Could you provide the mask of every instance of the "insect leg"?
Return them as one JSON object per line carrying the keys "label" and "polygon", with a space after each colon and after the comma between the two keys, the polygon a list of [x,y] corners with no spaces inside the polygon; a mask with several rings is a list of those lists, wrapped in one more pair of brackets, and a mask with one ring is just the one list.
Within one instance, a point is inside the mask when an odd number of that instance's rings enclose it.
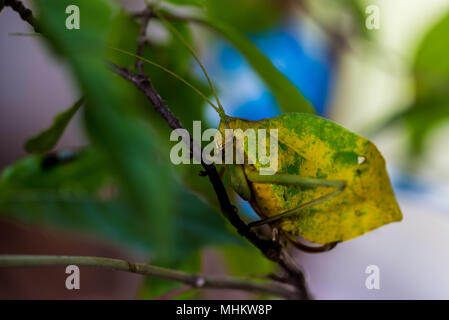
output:
{"label": "insect leg", "polygon": [[272,223],[284,218],[297,215],[304,209],[314,205],[322,203],[340,194],[344,189],[346,185],[345,181],[333,180],[328,180],[312,178],[307,178],[293,175],[281,174],[266,176],[260,175],[256,173],[248,173],[247,178],[252,182],[277,184],[311,186],[315,186],[336,187],[338,189],[323,196],[303,204],[296,208],[291,209],[278,215],[249,223],[250,228]]}
{"label": "insect leg", "polygon": [[340,180],[330,180],[314,178],[308,178],[296,175],[288,174],[261,175],[255,172],[247,172],[246,175],[249,181],[259,183],[277,184],[286,185],[318,186],[344,188],[347,182]]}
{"label": "insect leg", "polygon": [[282,235],[286,237],[286,239],[298,249],[299,249],[305,252],[312,253],[317,253],[329,251],[336,247],[337,243],[339,242],[334,242],[326,244],[319,246],[309,246],[301,242],[293,236],[286,232],[282,232]]}
{"label": "insect leg", "polygon": [[299,206],[295,208],[284,212],[278,215],[257,221],[249,223],[249,228],[257,227],[265,224],[269,224],[277,221],[284,218],[293,216],[297,215],[304,209],[309,207],[326,201],[336,196],[342,192],[344,188],[339,188],[339,189],[328,194],[306,203]]}

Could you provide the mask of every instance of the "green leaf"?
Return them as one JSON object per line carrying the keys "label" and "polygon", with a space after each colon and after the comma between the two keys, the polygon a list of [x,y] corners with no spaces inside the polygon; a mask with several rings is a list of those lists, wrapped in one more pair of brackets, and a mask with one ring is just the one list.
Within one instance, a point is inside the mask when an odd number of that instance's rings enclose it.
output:
{"label": "green leaf", "polygon": [[449,62],[447,58],[449,54],[449,44],[447,41],[447,36],[449,32],[449,15],[446,15],[443,19],[438,22],[427,34],[420,45],[416,55],[414,69],[417,100],[437,95],[443,99],[449,100]]}
{"label": "green leaf", "polygon": [[225,246],[221,246],[220,250],[226,261],[229,271],[235,276],[264,276],[273,272],[276,268],[276,264],[265,258],[258,249],[252,246],[242,246],[229,245]]}
{"label": "green leaf", "polygon": [[25,147],[26,151],[30,153],[44,153],[50,151],[57,143],[64,132],[67,126],[73,117],[82,105],[84,101],[82,98],[76,102],[68,109],[62,112],[55,117],[51,126],[37,135],[27,140]]}
{"label": "green leaf", "polygon": [[[113,17],[107,42],[109,46],[119,48],[131,52],[136,52],[137,48],[138,38],[140,31],[140,27],[137,21],[124,11],[120,11],[117,15]],[[110,61],[112,61],[121,66],[131,66],[135,64],[135,59],[136,58],[121,54],[113,50],[108,50],[105,57]]]}
{"label": "green leaf", "polygon": [[[86,98],[85,119],[86,127],[92,142],[104,150],[113,168],[117,171],[123,193],[139,214],[137,218],[141,224],[146,226],[148,234],[153,238],[158,254],[165,255],[172,254],[173,233],[171,232],[173,224],[173,205],[172,196],[174,185],[174,179],[168,162],[164,162],[159,156],[158,146],[161,142],[156,140],[150,127],[133,103],[132,95],[123,84],[122,80],[107,69],[105,61],[106,44],[114,21],[114,14],[119,12],[113,2],[102,0],[93,1],[87,0],[70,1],[66,0],[36,0],[40,14],[40,22],[45,35],[53,46],[69,62]],[[79,6],[82,18],[80,30],[68,30],[64,27],[66,18],[65,9],[68,4],[75,4]]]}
{"label": "green leaf", "polygon": [[282,16],[282,12],[283,6],[275,1],[257,0],[208,0],[207,5],[208,13],[212,20],[217,21],[217,20],[232,26],[236,29],[243,33],[254,32],[265,30],[269,28],[279,21]]}
{"label": "green leaf", "polygon": [[105,156],[90,149],[79,153],[51,155],[53,161],[48,161],[49,156],[35,156],[24,159],[6,168],[0,178],[0,211],[16,219],[33,224],[50,225],[84,231],[130,245],[141,248],[148,248],[145,238],[139,240],[139,235],[144,232],[143,227],[133,216],[133,209],[124,202],[118,199],[107,199],[103,195],[113,181],[110,176]]}
{"label": "green leaf", "polygon": [[[190,88],[170,75],[158,68],[145,63],[144,67],[154,86],[170,107],[170,108],[191,133],[193,120],[204,120],[204,112],[205,104],[201,97]],[[198,88],[208,96],[211,92],[210,88],[194,74],[192,74],[192,58],[189,52],[173,33],[168,43],[159,44],[151,43],[144,50],[142,55],[146,58],[157,62],[178,74]],[[110,46],[119,48],[131,52],[136,52],[136,42],[139,32],[139,28],[132,17],[122,13],[115,18],[117,22],[109,42]],[[200,165],[191,165],[189,166],[176,166],[176,170],[186,184],[211,202],[216,204],[216,195],[210,192],[210,182],[197,174],[202,169]],[[133,85],[123,81],[123,85],[127,86],[135,95],[136,105],[141,106],[159,137],[168,140],[170,129],[165,122],[160,120],[160,116],[148,102],[147,98]],[[110,50],[107,55],[110,60],[120,65],[132,65],[136,62],[134,58]],[[190,30],[186,22],[170,22],[189,44],[193,45]],[[171,147],[175,144],[161,144],[159,148],[161,154],[169,154]],[[202,121],[205,130],[206,121]]]}
{"label": "green leaf", "polygon": [[230,26],[222,22],[208,18],[198,18],[198,21],[212,28],[224,37],[233,45],[234,45],[247,60],[252,67],[270,89],[276,98],[281,108],[285,112],[293,112],[314,113],[314,110],[309,101],[307,101],[301,93],[271,62],[256,46],[237,30]]}
{"label": "green leaf", "polygon": [[94,150],[85,150],[83,151],[62,151],[57,153],[44,156],[33,156],[20,160],[12,165],[5,168],[0,177],[0,185],[2,192],[0,196],[4,196],[4,193],[10,194],[14,193],[16,189],[34,189],[41,190],[56,189],[64,191],[75,192],[81,191],[90,193],[96,191],[105,181],[110,174],[109,172],[110,168],[107,164],[107,158],[102,154]]}
{"label": "green leaf", "polygon": [[436,97],[429,97],[426,99],[421,98],[404,111],[398,114],[386,124],[389,125],[396,123],[400,121],[405,121],[406,124],[410,133],[409,137],[410,139],[410,155],[419,157],[425,150],[427,140],[426,139],[431,132],[440,125],[449,120],[449,101]]}
{"label": "green leaf", "polygon": [[170,258],[157,255],[158,246],[147,225],[143,223],[130,201],[122,197],[113,169],[109,166],[106,155],[94,149],[89,149],[74,153],[61,152],[50,156],[34,156],[26,158],[6,168],[0,177],[0,211],[13,218],[32,224],[49,225],[86,232],[139,249],[156,257],[160,261],[182,261],[206,245],[229,243],[242,243],[228,228],[225,221],[212,207],[189,192],[181,185],[176,185],[174,196],[177,200],[175,204],[175,223],[170,231],[175,237]]}
{"label": "green leaf", "polygon": [[410,155],[419,158],[425,149],[427,138],[431,132],[441,124],[449,120],[449,58],[449,44],[446,37],[449,33],[449,16],[447,13],[446,16],[435,24],[424,38],[419,47],[416,54],[413,70],[415,81],[415,101],[405,109],[395,114],[382,125],[379,129],[396,124],[401,122],[405,122],[409,131],[409,146]]}
{"label": "green leaf", "polygon": [[188,5],[200,7],[205,7],[207,0],[164,0],[167,2],[177,5]]}

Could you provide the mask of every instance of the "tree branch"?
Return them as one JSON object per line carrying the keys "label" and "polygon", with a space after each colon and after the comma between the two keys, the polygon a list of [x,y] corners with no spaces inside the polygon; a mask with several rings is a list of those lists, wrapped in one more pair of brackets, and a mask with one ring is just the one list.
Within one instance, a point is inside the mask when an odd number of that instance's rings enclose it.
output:
{"label": "tree branch", "polygon": [[[146,32],[148,25],[153,13],[152,7],[148,6],[147,6],[145,10],[142,12],[142,21],[138,38],[137,50],[136,51],[137,56],[141,56],[146,42]],[[139,74],[143,74],[144,72],[144,64],[142,60],[137,58],[135,66]]]}
{"label": "tree branch", "polygon": [[[237,213],[237,208],[232,205],[219,175],[214,165],[209,165],[201,161],[207,175],[212,185],[217,196],[222,213],[225,217],[240,234],[261,251],[265,257],[281,266],[287,275],[278,278],[284,282],[294,286],[295,292],[290,298],[305,299],[310,298],[305,281],[304,275],[301,269],[279,242],[270,240],[264,239],[250,229]],[[149,78],[144,73],[136,74],[125,68],[120,67],[112,63],[109,63],[111,69],[116,73],[128,81],[134,84],[138,89],[144,93],[155,109],[165,120],[172,129],[185,128],[177,117],[172,113],[167,104],[153,87]],[[5,4],[10,6],[20,14],[21,18],[33,26],[37,33],[39,32],[31,11],[24,7],[22,3],[16,0],[6,0]],[[191,152],[193,157],[193,150],[194,142],[191,137]],[[148,19],[152,16],[152,13],[147,13]],[[179,17],[173,17],[176,19],[184,19]],[[127,270],[133,272],[132,270],[128,268]],[[17,264],[14,266],[21,266]]]}
{"label": "tree branch", "polygon": [[128,272],[142,275],[183,283],[193,288],[211,288],[230,289],[271,294],[289,299],[296,297],[296,292],[294,287],[274,281],[270,281],[266,283],[245,280],[234,277],[191,274],[184,272],[150,265],[141,263],[131,262],[123,260],[99,257],[77,256],[55,256],[33,255],[0,255],[0,267],[43,267],[72,265],[96,267]]}
{"label": "tree branch", "polygon": [[38,34],[40,31],[36,23],[36,20],[34,19],[32,11],[24,6],[23,3],[17,0],[5,0],[5,6],[9,6],[10,7],[20,15],[21,19],[29,23]]}
{"label": "tree branch", "polygon": [[[257,248],[270,260],[280,265],[286,273],[285,281],[295,286],[297,290],[297,298],[302,299],[310,299],[306,285],[304,276],[302,271],[279,242],[260,238],[259,235],[252,231],[244,221],[240,217],[237,212],[237,208],[231,204],[225,188],[217,171],[215,166],[206,164],[201,161],[204,168],[217,196],[222,213],[238,232]],[[160,96],[152,85],[149,77],[143,74],[138,75],[125,68],[120,67],[112,63],[109,63],[111,69],[126,80],[134,84],[138,89],[144,93],[147,98],[152,104],[157,112],[163,117],[172,129],[185,129],[177,117],[172,113],[167,104]],[[190,143],[191,153],[193,153],[193,143]]]}

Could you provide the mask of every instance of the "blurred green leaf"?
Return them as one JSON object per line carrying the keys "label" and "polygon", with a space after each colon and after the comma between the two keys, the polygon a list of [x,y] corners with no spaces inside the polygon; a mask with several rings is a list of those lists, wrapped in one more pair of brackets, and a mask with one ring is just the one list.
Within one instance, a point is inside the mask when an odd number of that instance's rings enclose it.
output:
{"label": "blurred green leaf", "polygon": [[[180,75],[192,74],[192,57],[190,53],[183,43],[179,40],[172,30],[162,23],[162,22],[154,20],[153,22],[158,23],[160,27],[164,29],[169,34],[166,43],[160,43],[158,44],[150,41],[149,46],[145,52],[151,58],[173,71],[180,72]],[[191,31],[187,23],[183,21],[172,21],[170,24],[182,37],[187,44],[193,46],[192,36]],[[164,72],[166,76],[167,76],[174,80],[173,77]],[[149,39],[154,35],[148,35]],[[175,81],[179,83],[179,79]]]}
{"label": "blurred green leaf", "polygon": [[89,150],[83,151],[62,151],[44,156],[34,156],[23,159],[4,169],[1,175],[0,186],[4,188],[1,192],[11,193],[18,189],[26,188],[49,189],[55,189],[73,192],[78,191],[89,192],[93,192],[99,188],[105,181],[109,174],[110,167],[106,165],[107,161],[106,157],[98,152]]}
{"label": "blurred green leaf", "polygon": [[[113,169],[109,165],[107,156],[97,150],[88,149],[74,153],[61,152],[55,155],[28,157],[6,168],[0,177],[0,211],[12,217],[29,223],[50,225],[89,232],[142,250],[153,255],[158,247],[149,231],[148,225],[142,223],[138,213],[128,200],[122,197]],[[229,243],[243,243],[227,226],[225,220],[212,207],[189,192],[181,185],[176,185],[174,196],[176,200],[174,205],[175,213],[173,229],[169,231],[175,236],[171,256],[154,255],[158,261],[183,261],[206,245]]]}
{"label": "blurred green leaf", "polygon": [[[262,278],[274,273],[276,269],[277,265],[264,257],[259,250],[252,246],[247,245],[243,246],[229,245],[225,245],[218,248],[220,253],[224,259],[227,271],[234,276],[243,277],[253,277]],[[252,296],[252,299],[272,299],[272,296],[268,295],[261,295],[260,294]]]}
{"label": "blurred green leaf", "polygon": [[449,44],[447,40],[449,32],[449,15],[446,15],[443,19],[438,22],[427,34],[420,45],[416,55],[414,68],[415,80],[415,84],[417,100],[426,99],[431,96],[437,96],[445,100],[449,100]]}
{"label": "blurred green leaf", "polygon": [[437,127],[441,124],[449,120],[449,100],[444,100],[437,97],[429,97],[426,99],[422,99],[416,102],[408,108],[391,119],[386,125],[391,125],[404,120],[409,131],[410,147],[410,151],[412,155],[417,156],[421,155],[425,149],[427,136]]}
{"label": "blurred green leaf", "polygon": [[[130,52],[136,52],[137,48],[138,38],[140,31],[140,27],[136,20],[134,19],[124,11],[120,10],[113,18],[110,28],[109,36],[107,40],[107,44],[112,47],[120,48]],[[109,50],[105,53],[107,59],[114,62],[119,65],[125,67],[133,66],[135,63],[135,58],[130,56],[121,54],[113,50]]]}
{"label": "blurred green leaf", "polygon": [[209,18],[197,18],[200,22],[210,27],[226,38],[230,43],[234,45],[247,60],[252,67],[266,84],[275,96],[281,108],[285,112],[295,112],[312,113],[315,111],[309,101],[307,101],[297,88],[282,74],[260,50],[240,32],[232,27],[220,21]]}
{"label": "blurred green leaf", "polygon": [[383,127],[405,121],[410,134],[410,150],[413,156],[419,156],[424,150],[426,143],[426,139],[433,130],[442,123],[449,120],[449,43],[446,38],[449,33],[449,15],[447,15],[441,20],[426,34],[417,51],[413,69],[415,81],[415,102],[404,110],[394,115],[385,123]]}
{"label": "blurred green leaf", "polygon": [[27,140],[25,144],[25,148],[27,152],[32,153],[44,153],[50,151],[57,143],[64,132],[67,126],[73,117],[82,105],[84,101],[82,98],[76,102],[68,109],[60,113],[55,117],[51,126],[37,135]]}
{"label": "blurred green leaf", "polygon": [[[83,0],[74,1],[62,0],[38,0],[37,4],[40,12],[40,21],[45,35],[54,47],[67,59],[75,74],[86,97],[85,122],[91,140],[105,151],[113,167],[118,173],[124,193],[139,214],[136,218],[147,227],[148,234],[152,239],[159,255],[171,254],[173,235],[171,231],[173,222],[173,178],[169,163],[161,161],[158,155],[158,144],[151,129],[133,105],[130,93],[107,68],[104,60],[107,40],[112,26],[114,13],[119,13],[113,2],[102,0],[95,1]],[[75,4],[79,6],[82,18],[80,30],[68,30],[64,27],[66,18],[65,9],[68,4]]]}
{"label": "blurred green leaf", "polygon": [[[12,217],[28,223],[50,225],[86,231],[137,247],[148,248],[147,240],[138,238],[146,231],[140,222],[133,217],[133,212],[131,207],[119,199],[106,199],[106,196],[101,194],[107,191],[108,183],[112,183],[106,158],[100,154],[91,150],[87,150],[80,153],[73,154],[70,158],[66,156],[55,156],[60,162],[53,160],[48,164],[48,156],[37,156],[26,158],[6,168],[0,178],[0,210]],[[105,186],[106,190],[100,192]]]}
{"label": "blurred green leaf", "polygon": [[[191,133],[193,120],[202,120],[203,129],[207,129],[204,119],[204,101],[192,89],[158,68],[145,64],[144,67],[154,86],[177,116]],[[171,37],[165,43],[154,43],[150,41],[142,55],[146,58],[158,62],[181,76],[207,95],[211,94],[211,89],[192,72],[192,58],[189,52],[181,42],[167,29]],[[140,30],[132,18],[122,12],[116,19],[119,26],[113,32],[114,36],[109,39],[109,46],[116,47],[135,53],[136,48],[136,40]],[[202,169],[201,165],[191,165],[189,166],[176,166],[177,172],[188,186],[205,197],[212,203],[216,203],[216,195],[210,192],[210,182],[197,174]],[[170,129],[157,113],[142,93],[132,85],[123,80],[123,85],[128,87],[134,94],[136,105],[141,106],[155,131],[161,140],[169,141]],[[108,57],[111,61],[124,66],[135,64],[135,58],[109,50]],[[170,22],[189,44],[193,45],[191,32],[186,22]],[[168,155],[175,142],[159,145],[160,153]],[[147,36],[151,39],[151,34]]]}
{"label": "blurred green leaf", "polygon": [[243,33],[250,32],[255,32],[267,29],[279,21],[282,13],[282,2],[274,0],[208,0],[207,5],[208,13],[213,21],[221,21],[227,25],[231,25],[236,29]]}
{"label": "blurred green leaf", "polygon": [[167,2],[177,5],[190,5],[199,7],[203,7],[207,4],[205,3],[209,0],[164,0]]}
{"label": "blurred green leaf", "polygon": [[246,276],[250,275],[257,276],[264,276],[270,274],[275,270],[276,264],[275,264],[264,257],[259,250],[252,246],[242,246],[228,245],[226,246],[221,246],[220,250],[227,263],[227,266],[232,275],[239,276]]}

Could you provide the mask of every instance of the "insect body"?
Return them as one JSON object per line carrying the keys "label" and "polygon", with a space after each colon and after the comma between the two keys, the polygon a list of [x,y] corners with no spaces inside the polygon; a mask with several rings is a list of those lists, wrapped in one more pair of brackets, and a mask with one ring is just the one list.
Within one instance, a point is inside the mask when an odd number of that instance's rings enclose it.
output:
{"label": "insect body", "polygon": [[[262,220],[251,224],[255,226],[268,223],[279,228],[289,239],[299,235],[311,242],[319,244],[328,244],[347,240],[356,237],[390,222],[402,220],[402,215],[394,195],[385,166],[385,161],[373,143],[353,133],[331,121],[313,115],[297,113],[287,113],[276,117],[255,121],[229,117],[220,123],[219,130],[223,136],[225,128],[246,130],[251,129],[278,129],[278,171],[272,175],[261,175],[258,170],[263,166],[261,162],[227,165],[232,187],[244,199],[248,201]],[[248,143],[244,143],[244,153],[257,159],[248,148]]]}
{"label": "insect body", "polygon": [[[255,163],[231,164],[225,165],[233,188],[241,197],[249,202],[262,220],[250,223],[251,227],[267,224],[277,227],[286,238],[301,248],[312,250],[296,241],[294,237],[299,235],[311,242],[324,245],[323,248],[328,248],[330,244],[351,239],[388,223],[402,220],[402,215],[391,186],[382,155],[370,141],[330,121],[314,115],[298,113],[287,113],[273,118],[256,121],[230,117],[226,115],[211,81],[203,65],[193,49],[171,25],[156,13],[182,42],[202,68],[217,103],[217,106],[199,90],[183,78],[162,66],[139,56],[117,49],[119,52],[136,57],[161,69],[176,77],[194,90],[217,111],[221,119],[219,130],[221,137],[226,137],[225,129],[240,129],[244,132],[248,129],[263,129],[268,132],[272,129],[277,129],[278,155],[276,171],[273,175],[263,175],[259,173],[265,166],[254,153],[261,152],[248,147],[248,143],[243,143],[243,153],[249,158],[256,159]],[[274,138],[268,135],[266,139]],[[271,145],[267,142],[264,147]],[[225,145],[230,142],[225,140]]]}

